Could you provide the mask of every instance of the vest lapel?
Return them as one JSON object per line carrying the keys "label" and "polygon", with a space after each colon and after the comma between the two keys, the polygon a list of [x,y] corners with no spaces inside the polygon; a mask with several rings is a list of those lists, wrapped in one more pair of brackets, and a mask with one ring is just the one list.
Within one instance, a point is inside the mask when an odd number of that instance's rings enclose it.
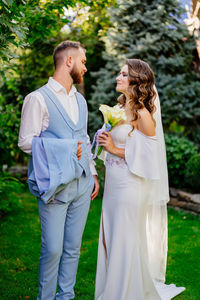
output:
{"label": "vest lapel", "polygon": [[78,122],[76,126],[76,130],[78,130],[84,126],[85,126],[86,122],[86,118],[85,120],[86,114],[86,107],[84,102],[81,98],[79,93],[76,93],[76,97],[78,105],[79,111],[79,117]]}
{"label": "vest lapel", "polygon": [[54,104],[63,118],[66,123],[72,128],[70,129],[76,130],[80,128],[82,124],[81,120],[83,119],[81,116],[83,113],[82,101],[80,101],[79,97],[76,97],[78,103],[79,113],[79,119],[77,124],[74,124],[70,117],[62,105],[59,100],[53,92],[46,86],[46,85],[42,87],[43,91]]}

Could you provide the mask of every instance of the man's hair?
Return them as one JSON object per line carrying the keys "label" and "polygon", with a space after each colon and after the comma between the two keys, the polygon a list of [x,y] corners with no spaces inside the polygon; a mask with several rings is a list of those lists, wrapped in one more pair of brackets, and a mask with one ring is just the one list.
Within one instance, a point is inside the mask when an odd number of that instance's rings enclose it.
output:
{"label": "man's hair", "polygon": [[55,68],[56,69],[60,64],[63,60],[63,57],[62,52],[68,50],[73,49],[77,49],[81,48],[85,50],[84,46],[79,42],[72,41],[68,40],[61,42],[54,50],[53,56],[53,60]]}

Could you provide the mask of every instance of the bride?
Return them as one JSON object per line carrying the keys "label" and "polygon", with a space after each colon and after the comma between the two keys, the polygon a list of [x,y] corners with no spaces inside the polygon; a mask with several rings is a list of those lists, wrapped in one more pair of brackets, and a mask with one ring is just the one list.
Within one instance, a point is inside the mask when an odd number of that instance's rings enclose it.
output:
{"label": "bride", "polygon": [[128,59],[117,78],[117,90],[123,94],[117,99],[120,105],[126,112],[126,121],[120,123],[109,132],[103,132],[99,138],[99,142],[104,148],[106,172],[105,185],[102,208],[97,267],[95,295],[96,300],[164,300],[171,299],[185,289],[174,285],[164,285],[165,279],[167,248],[167,215],[166,204],[169,199],[167,170],[165,148],[161,119],[159,99],[154,86],[154,75],[148,64],[138,59]]}

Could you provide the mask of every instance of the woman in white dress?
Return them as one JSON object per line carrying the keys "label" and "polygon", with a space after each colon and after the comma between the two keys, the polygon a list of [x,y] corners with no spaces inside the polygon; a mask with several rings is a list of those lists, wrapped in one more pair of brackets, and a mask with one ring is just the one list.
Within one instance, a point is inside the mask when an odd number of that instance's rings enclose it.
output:
{"label": "woman in white dress", "polygon": [[178,288],[174,285],[164,285],[165,278],[167,247],[167,219],[166,204],[169,199],[166,158],[159,102],[154,83],[154,75],[148,64],[140,60],[134,59],[128,59],[117,78],[117,85],[116,89],[123,93],[118,99],[119,104],[125,111],[127,119],[114,127],[110,133],[106,132],[100,135],[99,140],[104,149],[106,172],[101,221],[98,254],[95,294],[95,300],[165,300],[170,299],[182,292],[185,288]]}

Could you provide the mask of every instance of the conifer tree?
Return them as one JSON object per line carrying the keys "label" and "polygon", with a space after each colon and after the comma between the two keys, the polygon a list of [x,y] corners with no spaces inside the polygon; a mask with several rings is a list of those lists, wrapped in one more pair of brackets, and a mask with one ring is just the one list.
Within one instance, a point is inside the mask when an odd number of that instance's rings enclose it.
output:
{"label": "conifer tree", "polygon": [[[103,103],[110,105],[114,105],[118,95],[115,90],[116,84],[116,77],[126,58],[139,58],[149,63],[155,74],[156,80],[156,84],[160,97],[162,107],[163,123],[167,129],[174,122],[184,126],[184,133],[191,137],[195,128],[197,129],[200,118],[200,83],[195,72],[193,70],[193,62],[195,51],[196,51],[194,38],[189,33],[186,26],[179,21],[183,12],[178,0],[117,0],[117,6],[109,10],[112,27],[108,30],[107,34],[104,38],[105,44],[105,52],[103,56],[106,61],[105,68],[101,69],[94,75],[98,77],[96,86],[93,87],[94,91],[90,103],[94,110],[90,115],[90,125],[95,129],[99,128],[102,123],[101,115],[97,111],[99,104]],[[197,131],[195,131],[195,138],[197,138]],[[200,129],[199,131],[198,139],[200,139]]]}

